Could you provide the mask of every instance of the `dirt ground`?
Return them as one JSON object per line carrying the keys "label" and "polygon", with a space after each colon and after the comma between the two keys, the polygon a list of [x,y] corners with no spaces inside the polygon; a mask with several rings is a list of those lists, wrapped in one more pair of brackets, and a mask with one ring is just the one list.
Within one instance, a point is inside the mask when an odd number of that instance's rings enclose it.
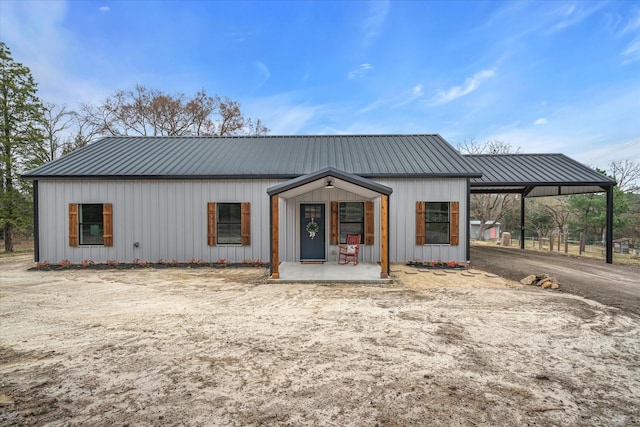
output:
{"label": "dirt ground", "polygon": [[214,270],[208,269],[26,271],[31,256],[0,257],[0,425],[20,425],[359,426],[462,425],[609,426],[640,425],[640,317],[577,296],[528,286],[485,274],[418,272],[408,267],[392,266],[397,281],[393,286],[265,284],[266,272],[261,269]]}
{"label": "dirt ground", "polygon": [[496,246],[475,244],[471,249],[471,256],[472,266],[518,281],[530,274],[542,275],[547,274],[557,279],[562,285],[561,292],[567,292],[594,300],[611,307],[619,308],[624,311],[640,316],[640,267],[633,265],[607,264],[602,260],[569,256],[555,252],[551,253]]}

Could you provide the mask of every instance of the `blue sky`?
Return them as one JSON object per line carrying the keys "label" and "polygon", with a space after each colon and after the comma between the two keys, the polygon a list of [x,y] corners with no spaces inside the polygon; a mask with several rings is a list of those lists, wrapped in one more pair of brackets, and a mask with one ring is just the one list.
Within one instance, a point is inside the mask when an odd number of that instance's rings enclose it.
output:
{"label": "blue sky", "polygon": [[0,2],[0,38],[11,48],[14,59],[31,68],[42,99],[74,108],[81,102],[100,102],[116,90],[132,88],[137,84],[171,93],[191,95],[201,89],[239,101],[247,115],[262,119],[274,134],[329,134],[438,133],[454,145],[471,138],[481,141],[497,139],[521,148],[521,152],[562,152],[586,164],[605,168],[611,160],[640,160],[640,1],[513,1],[509,2],[489,1],[280,1],[4,1]]}

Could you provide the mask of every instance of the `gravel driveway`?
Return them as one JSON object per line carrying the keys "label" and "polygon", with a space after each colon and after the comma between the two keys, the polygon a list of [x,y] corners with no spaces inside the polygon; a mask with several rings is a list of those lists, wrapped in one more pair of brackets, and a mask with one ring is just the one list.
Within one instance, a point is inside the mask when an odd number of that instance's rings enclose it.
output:
{"label": "gravel driveway", "polygon": [[632,266],[616,264],[607,264],[603,261],[585,258],[572,257],[556,253],[554,254],[494,246],[477,245],[471,247],[471,267],[482,269],[512,280],[519,280],[531,274],[541,275],[546,274],[557,278],[561,285],[561,291],[578,295],[636,314],[640,314],[640,268]]}

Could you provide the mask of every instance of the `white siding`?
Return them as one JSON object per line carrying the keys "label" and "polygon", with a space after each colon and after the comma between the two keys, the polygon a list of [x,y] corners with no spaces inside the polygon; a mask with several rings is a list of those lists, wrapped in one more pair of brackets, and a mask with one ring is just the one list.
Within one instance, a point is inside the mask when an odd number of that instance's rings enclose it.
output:
{"label": "white siding", "polygon": [[[120,180],[96,181],[58,180],[38,180],[39,214],[40,259],[55,263],[65,258],[76,264],[88,259],[101,263],[114,258],[121,262],[131,262],[134,258],[154,262],[160,259],[184,261],[194,258],[213,262],[222,258],[236,263],[245,259],[268,261],[270,253],[269,238],[269,197],[266,193],[267,188],[280,182],[276,180],[230,180],[220,181],[198,180]],[[113,247],[94,246],[68,247],[68,203],[113,203]],[[229,245],[207,246],[207,202],[251,202],[251,246]],[[139,242],[139,248],[134,248],[134,242]]]}
{"label": "white siding", "polygon": [[[68,259],[76,264],[88,258],[101,263],[113,258],[121,262],[130,262],[135,258],[154,262],[159,259],[184,261],[194,258],[210,261],[225,259],[231,262],[239,262],[245,259],[268,261],[270,257],[270,202],[266,189],[282,181],[276,180],[105,180],[80,181],[76,180],[38,180],[39,214],[40,260],[52,262]],[[467,179],[381,179],[376,181],[393,189],[389,204],[390,226],[390,262],[405,262],[413,259],[455,261],[466,261],[467,223]],[[113,203],[113,247],[68,247],[68,207],[68,203]],[[459,245],[415,245],[415,201],[460,201],[460,228]],[[368,200],[361,196],[338,189],[329,190],[322,188],[288,200],[280,199],[279,253],[281,261],[299,261],[299,205],[303,202],[325,202],[326,227],[329,227],[331,201],[361,201]],[[207,202],[251,202],[251,246],[207,246]],[[361,258],[364,262],[378,262],[380,258],[380,197],[374,200],[375,242],[373,246],[362,245]],[[336,246],[329,246],[329,233],[327,233],[327,258],[331,261],[336,259]],[[139,248],[134,248],[134,242],[139,242]]]}
{"label": "white siding", "polygon": [[[381,179],[375,181],[392,188],[393,192],[390,196],[389,210],[390,220],[390,262],[404,262],[416,259],[431,261],[437,260],[462,262],[466,261],[467,223],[467,179]],[[460,205],[459,246],[441,245],[416,245],[416,232],[415,206],[417,201],[429,201],[438,202],[458,201]],[[380,209],[376,205],[376,210]]]}

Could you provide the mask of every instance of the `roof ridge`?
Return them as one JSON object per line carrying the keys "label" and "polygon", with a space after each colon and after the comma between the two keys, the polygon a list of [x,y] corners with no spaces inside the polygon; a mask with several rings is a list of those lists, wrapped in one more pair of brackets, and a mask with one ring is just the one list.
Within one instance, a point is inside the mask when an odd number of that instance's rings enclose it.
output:
{"label": "roof ridge", "polygon": [[341,138],[366,137],[389,137],[400,136],[404,137],[415,136],[441,136],[437,133],[413,133],[403,134],[387,133],[389,134],[382,133],[380,134],[308,134],[298,135],[294,134],[286,135],[280,134],[258,135],[162,135],[154,136],[132,135],[111,135],[102,137],[101,139],[110,138],[114,138],[121,139],[125,138],[136,139],[158,139],[181,138],[210,139],[229,138],[245,138],[249,139],[270,138],[326,138],[330,137]]}

